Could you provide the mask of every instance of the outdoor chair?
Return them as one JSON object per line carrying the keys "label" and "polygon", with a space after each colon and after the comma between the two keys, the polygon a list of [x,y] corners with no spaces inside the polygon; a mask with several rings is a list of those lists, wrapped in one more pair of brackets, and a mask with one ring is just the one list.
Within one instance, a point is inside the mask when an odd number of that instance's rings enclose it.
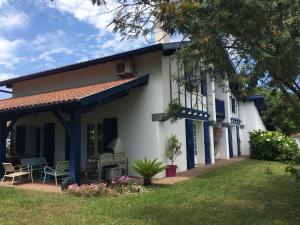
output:
{"label": "outdoor chair", "polygon": [[[25,167],[26,168],[18,166],[14,167],[11,163],[3,163],[4,170],[5,172],[1,183],[3,183],[5,179],[5,177],[12,178],[11,186],[14,182],[15,177],[18,177],[20,180],[21,182],[21,177],[27,175],[28,175],[28,179],[32,178],[31,179],[32,183],[33,181],[32,172],[30,170],[29,166]],[[18,167],[20,169],[14,169]]]}
{"label": "outdoor chair", "polygon": [[43,183],[45,183],[46,177],[47,175],[54,176],[55,178],[55,182],[57,186],[57,177],[68,176],[69,174],[69,161],[59,161],[57,164],[56,168],[54,169],[50,167],[46,166],[44,168],[44,178]]}

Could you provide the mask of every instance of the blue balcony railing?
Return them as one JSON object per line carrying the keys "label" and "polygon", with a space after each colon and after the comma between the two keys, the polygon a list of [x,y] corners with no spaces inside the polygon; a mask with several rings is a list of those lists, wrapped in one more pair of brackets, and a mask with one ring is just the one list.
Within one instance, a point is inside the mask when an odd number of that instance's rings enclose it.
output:
{"label": "blue balcony railing", "polygon": [[215,99],[216,110],[216,114],[217,118],[219,118],[224,119],[225,117],[225,105],[223,100]]}

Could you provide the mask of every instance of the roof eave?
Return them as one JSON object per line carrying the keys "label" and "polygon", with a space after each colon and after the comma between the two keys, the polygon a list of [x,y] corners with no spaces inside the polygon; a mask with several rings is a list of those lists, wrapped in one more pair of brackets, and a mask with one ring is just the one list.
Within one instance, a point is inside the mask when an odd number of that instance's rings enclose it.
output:
{"label": "roof eave", "polygon": [[57,74],[65,72],[77,70],[96,65],[106,63],[111,61],[118,60],[136,55],[146,54],[146,53],[158,51],[162,51],[164,55],[169,55],[173,54],[176,50],[176,49],[180,47],[180,43],[176,42],[173,43],[159,44],[157,44],[153,45],[133,50],[104,57],[87,61],[69,65],[53,69],[27,75],[14,78],[2,81],[0,81],[0,86],[5,86],[9,88],[11,88],[13,84],[19,82],[33,79]]}

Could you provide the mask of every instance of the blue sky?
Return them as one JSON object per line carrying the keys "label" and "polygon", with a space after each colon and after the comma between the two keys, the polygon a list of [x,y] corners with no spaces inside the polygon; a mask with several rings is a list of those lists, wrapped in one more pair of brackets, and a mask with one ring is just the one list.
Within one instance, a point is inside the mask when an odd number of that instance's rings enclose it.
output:
{"label": "blue sky", "polygon": [[[61,66],[116,53],[140,47],[148,44],[144,39],[125,41],[121,41],[119,35],[112,33],[112,27],[106,27],[113,17],[108,8],[92,6],[89,0],[57,0],[53,3],[48,0],[0,0],[0,80],[5,80],[10,78]],[[1,98],[8,96],[0,93]],[[110,9],[114,6],[110,3],[109,7]]]}

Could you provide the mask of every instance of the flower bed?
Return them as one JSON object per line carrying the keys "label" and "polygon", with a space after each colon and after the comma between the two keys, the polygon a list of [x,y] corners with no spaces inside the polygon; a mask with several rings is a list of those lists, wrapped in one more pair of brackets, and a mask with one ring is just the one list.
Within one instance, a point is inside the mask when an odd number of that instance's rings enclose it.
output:
{"label": "flower bed", "polygon": [[107,186],[105,183],[100,183],[102,184],[84,184],[80,186],[76,184],[69,185],[68,190],[67,188],[67,193],[69,193],[76,196],[91,197],[116,197],[118,194],[115,190],[108,187]]}
{"label": "flower bed", "polygon": [[135,193],[144,192],[146,189],[141,185],[139,183],[137,179],[137,178],[129,176],[123,176],[115,180],[114,178],[112,181],[112,188],[116,190],[119,193]]}
{"label": "flower bed", "polygon": [[66,192],[75,196],[90,197],[115,197],[121,195],[119,194],[124,194],[137,193],[144,192],[147,190],[141,185],[140,185],[137,178],[128,176],[123,176],[117,179],[113,179],[111,184],[110,186],[105,183],[95,184],[84,184],[80,186],[76,184],[69,185],[67,190],[66,191]]}

